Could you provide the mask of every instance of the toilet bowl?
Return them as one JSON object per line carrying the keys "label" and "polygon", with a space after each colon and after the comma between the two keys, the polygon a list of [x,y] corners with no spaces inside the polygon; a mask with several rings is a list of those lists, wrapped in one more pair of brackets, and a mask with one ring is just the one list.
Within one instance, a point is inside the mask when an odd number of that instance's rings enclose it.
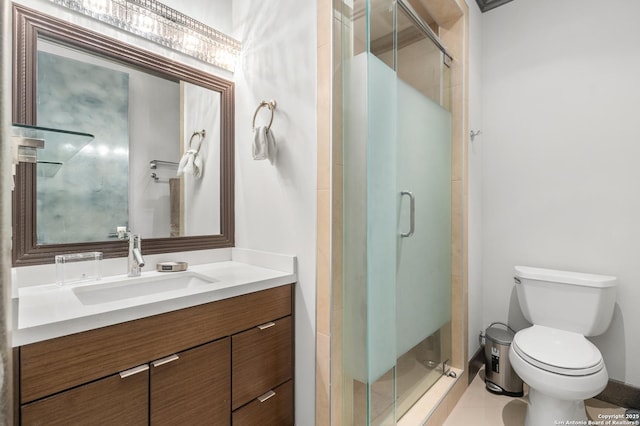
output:
{"label": "toilet bowl", "polygon": [[584,336],[599,335],[606,330],[611,320],[615,303],[615,291],[617,281],[615,277],[524,267],[515,267],[516,292],[524,315],[533,325],[517,332],[509,349],[509,359],[513,369],[529,387],[528,405],[525,420],[525,426],[541,426],[561,424],[568,424],[572,421],[587,421],[584,400],[595,396],[606,387],[608,375],[600,350]]}
{"label": "toilet bowl", "polygon": [[564,424],[569,420],[587,420],[583,401],[596,395],[604,389],[608,380],[608,374],[599,350],[581,334],[535,325],[517,333],[510,348],[509,357],[512,366],[522,380],[530,386],[529,395],[529,404],[526,416],[525,424],[529,426]]}

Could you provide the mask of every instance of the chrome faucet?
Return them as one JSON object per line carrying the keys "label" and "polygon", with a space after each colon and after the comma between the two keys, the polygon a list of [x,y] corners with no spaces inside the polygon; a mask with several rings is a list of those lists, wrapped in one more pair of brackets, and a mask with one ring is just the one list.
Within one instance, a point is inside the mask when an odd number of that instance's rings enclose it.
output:
{"label": "chrome faucet", "polygon": [[144,267],[145,263],[141,250],[141,236],[132,233],[128,233],[129,241],[128,264],[128,277],[135,277],[140,276],[141,272],[141,268]]}

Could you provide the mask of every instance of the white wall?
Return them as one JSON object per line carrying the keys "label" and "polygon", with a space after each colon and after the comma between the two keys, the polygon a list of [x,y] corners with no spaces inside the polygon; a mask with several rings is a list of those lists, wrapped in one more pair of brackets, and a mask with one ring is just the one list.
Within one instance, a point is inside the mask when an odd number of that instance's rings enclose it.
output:
{"label": "white wall", "polygon": [[526,265],[616,275],[619,279],[617,306],[611,328],[603,335],[593,339],[603,354],[610,377],[640,387],[640,308],[640,272],[638,256],[640,252],[640,184],[638,115],[640,56],[638,52],[640,3],[635,0],[608,2],[597,0],[520,0],[509,3],[483,15],[482,59],[483,151],[482,261],[484,294],[484,322],[507,320],[519,327],[525,325],[513,294],[513,265]]}
{"label": "white wall", "polygon": [[[316,180],[316,3],[302,3],[295,0],[264,1],[260,0],[235,0],[233,4],[234,36],[243,42],[243,54],[234,76],[236,84],[236,245],[239,247],[298,255],[298,279],[295,304],[296,324],[295,385],[296,425],[314,425],[315,364]],[[253,115],[260,101],[274,99],[277,103],[272,128],[279,147],[275,165],[266,160],[254,162],[251,153]],[[266,124],[270,112],[264,107],[258,115],[256,125]]]}
{"label": "white wall", "polygon": [[[220,150],[221,146],[220,129],[222,119],[220,109],[221,93],[189,83],[181,82],[183,114],[183,133],[184,137],[182,154],[190,149],[198,149],[203,163],[202,174],[199,178],[189,174],[184,174],[183,199],[184,205],[183,216],[183,235],[208,235],[220,233],[220,185],[221,181],[220,164]],[[193,133],[206,130],[204,139]]]}
{"label": "white wall", "polygon": [[[482,252],[482,171],[483,133],[475,137],[473,142],[467,138],[468,175],[464,178],[468,179],[468,238],[467,242],[468,254],[468,358],[472,358],[479,348],[478,335],[485,326],[483,322]],[[468,129],[475,131],[483,131],[481,98],[482,94],[481,56],[482,42],[482,30],[481,13],[475,1],[471,1],[469,7],[469,124]]]}
{"label": "white wall", "polygon": [[130,231],[139,234],[144,238],[157,237],[168,237],[170,232],[171,216],[168,177],[175,177],[175,168],[165,168],[157,173],[164,179],[156,183],[150,176],[149,162],[153,160],[170,161],[179,161],[180,145],[180,86],[176,82],[153,77],[141,72],[142,77],[133,85],[130,76],[129,153],[129,217],[128,226]]}

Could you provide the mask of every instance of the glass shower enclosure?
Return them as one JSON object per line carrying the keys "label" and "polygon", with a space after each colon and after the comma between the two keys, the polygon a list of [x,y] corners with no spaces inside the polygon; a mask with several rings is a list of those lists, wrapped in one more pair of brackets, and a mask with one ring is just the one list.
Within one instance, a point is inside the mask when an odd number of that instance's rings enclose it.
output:
{"label": "glass shower enclosure", "polygon": [[342,412],[343,424],[370,425],[394,425],[440,377],[451,354],[451,155],[452,134],[449,57],[429,26],[428,17],[421,16],[404,0],[368,0],[343,3],[342,38],[343,171],[343,307]]}

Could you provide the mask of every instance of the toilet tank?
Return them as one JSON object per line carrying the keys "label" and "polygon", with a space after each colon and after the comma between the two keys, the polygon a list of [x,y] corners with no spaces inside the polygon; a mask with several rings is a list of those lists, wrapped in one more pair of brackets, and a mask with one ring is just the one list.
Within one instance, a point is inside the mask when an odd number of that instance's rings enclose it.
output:
{"label": "toilet tank", "polygon": [[514,270],[515,274],[514,278],[520,306],[525,317],[530,323],[578,333],[587,336],[596,336],[605,332],[611,321],[615,304],[617,277],[520,266],[516,266]]}

